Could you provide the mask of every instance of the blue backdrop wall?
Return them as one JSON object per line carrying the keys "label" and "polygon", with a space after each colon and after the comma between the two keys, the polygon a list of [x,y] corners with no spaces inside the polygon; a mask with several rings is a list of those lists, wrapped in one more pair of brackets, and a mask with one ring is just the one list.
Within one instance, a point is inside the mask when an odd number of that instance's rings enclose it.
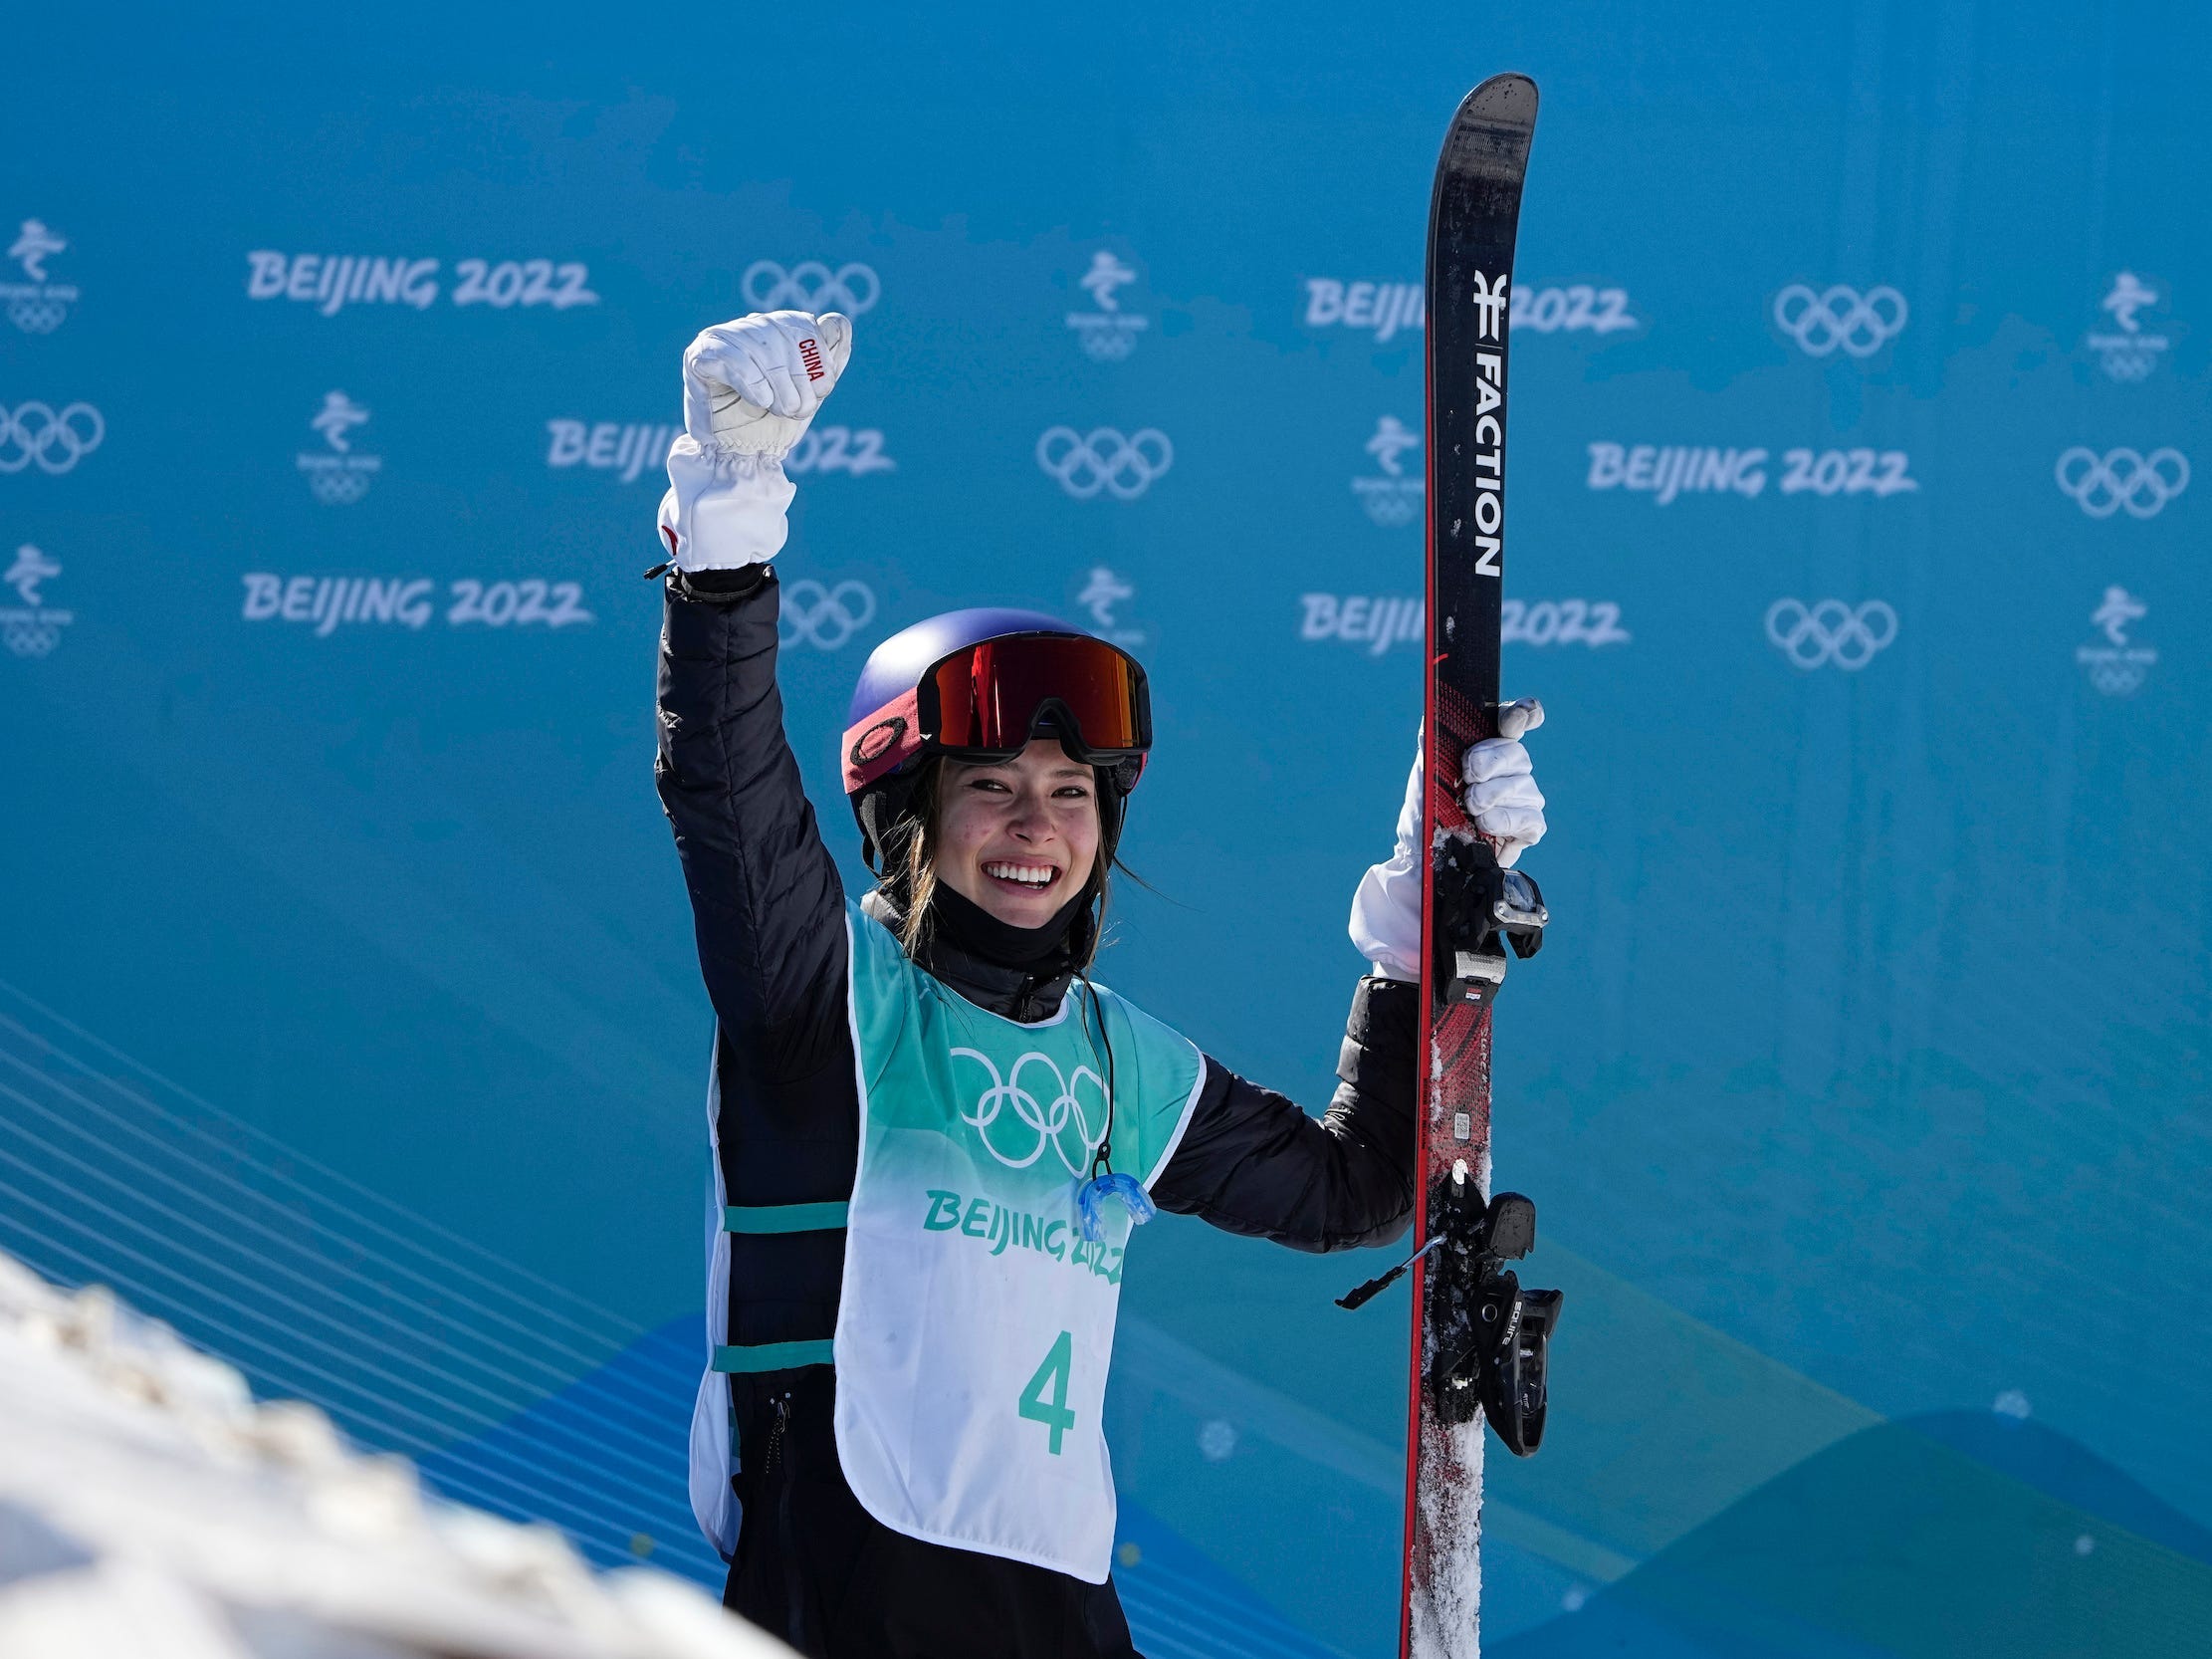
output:
{"label": "blue backdrop wall", "polygon": [[[1544,89],[1516,282],[1507,687],[1553,712],[1533,744],[1555,830],[1531,860],[1559,921],[1499,1014],[1497,1171],[1543,1205],[1543,1275],[1567,1289],[1550,1444],[1532,1464],[1492,1459],[1486,1634],[1511,1654],[2149,1653],[2212,1627],[2212,1272],[2207,1269],[2207,489],[2206,22],[2193,7],[1865,3],[1784,10],[1652,1],[1611,7],[858,9],[784,18],[596,9],[31,13],[10,23],[0,163],[0,1244],[68,1281],[104,1280],[471,1500],[561,1524],[592,1553],[715,1573],[683,1511],[680,1434],[698,1356],[706,1011],[676,864],[650,786],[654,508],[690,335],[760,305],[839,306],[857,319],[854,366],[799,456],[783,672],[797,751],[848,860],[831,744],[865,647],[906,620],[986,598],[1055,608],[1127,639],[1153,671],[1161,732],[1125,851],[1158,892],[1128,891],[1108,977],[1236,1066],[1321,1104],[1354,972],[1342,918],[1359,870],[1387,848],[1418,703],[1422,237],[1436,143],[1458,95],[1496,69],[1527,69]],[[1131,1268],[1111,1426],[1125,1502],[1120,1582],[1152,1652],[1385,1654],[1395,1641],[1403,1306],[1345,1315],[1329,1300],[1374,1264],[1307,1260],[1163,1220]]]}

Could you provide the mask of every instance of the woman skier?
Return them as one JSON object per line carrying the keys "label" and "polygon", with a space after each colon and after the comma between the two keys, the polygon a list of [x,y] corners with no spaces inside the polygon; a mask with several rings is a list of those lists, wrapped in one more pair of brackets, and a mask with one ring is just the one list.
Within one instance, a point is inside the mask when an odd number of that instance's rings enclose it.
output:
{"label": "woman skier", "polygon": [[[862,670],[842,748],[846,789],[878,887],[848,906],[784,733],[776,679],[778,554],[793,490],[780,465],[848,362],[848,320],[776,311],[706,330],[684,356],[685,434],[674,443],[659,524],[670,559],[658,685],[658,789],[676,834],[717,1029],[709,1107],[718,1188],[710,1221],[710,1358],[692,1428],[692,1500],[704,1530],[731,1564],[724,1601],[810,1656],[1133,1656],[1109,1570],[1116,1503],[1100,1419],[1125,1248],[1154,1206],[1313,1252],[1391,1241],[1411,1216],[1421,916],[1419,759],[1400,820],[1398,851],[1360,883],[1351,932],[1377,973],[1358,982],[1327,1118],[1240,1077],[1088,977],[1124,812],[1151,743],[1143,671],[1117,647],[1030,611],[965,610],[913,625],[880,645]],[[1508,706],[1504,737],[1469,751],[1470,809],[1507,863],[1545,828],[1519,732],[1542,718],[1534,703]]]}

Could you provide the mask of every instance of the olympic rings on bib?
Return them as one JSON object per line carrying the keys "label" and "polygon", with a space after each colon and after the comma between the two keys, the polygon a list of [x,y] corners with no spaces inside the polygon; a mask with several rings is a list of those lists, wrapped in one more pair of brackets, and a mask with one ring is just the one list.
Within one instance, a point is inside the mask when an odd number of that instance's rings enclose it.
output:
{"label": "olympic rings on bib", "polygon": [[1849,285],[1834,285],[1818,295],[1806,284],[1792,284],[1778,292],[1773,307],[1774,322],[1810,356],[1823,358],[1840,348],[1850,356],[1869,357],[1904,328],[1909,310],[1900,292],[1884,284],[1872,289],[1863,297]]}
{"label": "olympic rings on bib", "polygon": [[857,581],[845,580],[828,587],[810,578],[784,585],[778,618],[779,641],[785,648],[800,641],[826,652],[838,649],[873,618],[877,604],[871,590]]}
{"label": "olympic rings on bib", "polygon": [[1165,434],[1149,426],[1127,437],[1112,427],[1099,427],[1080,435],[1071,427],[1060,425],[1047,429],[1037,440],[1035,452],[1039,467],[1072,497],[1089,500],[1103,489],[1121,500],[1135,500],[1173,465],[1173,446]]}
{"label": "olympic rings on bib", "polygon": [[1894,640],[1899,626],[1893,607],[1878,598],[1854,607],[1838,599],[1823,599],[1809,606],[1796,598],[1777,599],[1765,616],[1767,637],[1801,670],[1813,670],[1830,663],[1850,673],[1862,669]]}
{"label": "olympic rings on bib", "polygon": [[[1020,1055],[1003,1080],[991,1058],[970,1048],[953,1048],[952,1057],[973,1059],[984,1066],[992,1082],[972,1107],[962,1107],[960,1113],[995,1161],[1016,1170],[1034,1165],[1049,1145],[1071,1176],[1083,1176],[1106,1135],[1107,1102],[1104,1081],[1091,1067],[1080,1066],[1066,1078],[1048,1056],[1034,1051]],[[1022,1152],[1017,1143],[1027,1137],[1001,1126],[998,1138],[1012,1138],[1018,1145],[1014,1153],[1003,1150],[994,1137],[994,1127],[1010,1105],[1013,1117],[1035,1135],[1034,1143]],[[1052,1081],[1052,1097],[1046,1102],[1020,1085],[1025,1068],[1042,1066]],[[1075,1091],[1087,1080],[1098,1092],[1101,1124],[1094,1134]]]}
{"label": "olympic rings on bib", "polygon": [[2186,457],[2171,447],[2156,448],[2146,457],[2129,447],[2117,447],[2101,455],[2079,444],[2064,451],[2055,465],[2055,478],[2062,491],[2074,499],[2089,517],[2103,519],[2122,508],[2137,519],[2150,519],[2187,488],[2191,473]]}
{"label": "olympic rings on bib", "polygon": [[747,301],[758,311],[791,309],[815,315],[833,311],[856,317],[874,308],[880,297],[880,281],[870,266],[850,262],[832,271],[825,263],[809,259],[787,270],[775,261],[761,260],[748,267],[740,286]]}
{"label": "olympic rings on bib", "polygon": [[11,411],[0,405],[0,473],[18,473],[34,462],[44,471],[57,475],[70,471],[81,458],[99,447],[105,436],[105,420],[98,409],[81,401],[68,404],[58,413],[45,402],[26,401]]}

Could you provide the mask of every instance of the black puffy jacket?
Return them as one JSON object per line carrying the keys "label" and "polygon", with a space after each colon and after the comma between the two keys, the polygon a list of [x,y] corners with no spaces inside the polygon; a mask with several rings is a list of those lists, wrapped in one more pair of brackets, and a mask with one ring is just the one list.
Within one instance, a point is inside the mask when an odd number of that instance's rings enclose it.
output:
{"label": "black puffy jacket", "polygon": [[[844,893],[785,737],[776,678],[778,589],[769,567],[670,580],[659,668],[657,788],[673,827],[693,907],[700,964],[718,1023],[719,1146],[727,1204],[751,1209],[849,1200],[858,1158],[858,1105],[849,1026]],[[907,1573],[963,1604],[997,1605],[1004,1645],[991,1646],[964,1614],[961,1652],[1126,1652],[1111,1587],[890,1535],[860,1512],[837,1472],[829,1427],[832,1368],[815,1364],[732,1376],[746,1518],[727,1599],[806,1652],[905,1651],[904,1638],[862,1608],[882,1599],[885,1619],[914,1619],[913,1594],[861,1583]],[[1418,991],[1408,984],[1364,978],[1355,992],[1330,1112],[1321,1120],[1206,1057],[1204,1083],[1184,1137],[1152,1190],[1159,1207],[1312,1252],[1390,1242],[1411,1218]],[[835,1326],[843,1253],[842,1231],[732,1234],[728,1342],[740,1350],[789,1342],[825,1343]],[[1048,1019],[1066,988],[940,946],[922,965],[973,1001],[1012,1018]]]}

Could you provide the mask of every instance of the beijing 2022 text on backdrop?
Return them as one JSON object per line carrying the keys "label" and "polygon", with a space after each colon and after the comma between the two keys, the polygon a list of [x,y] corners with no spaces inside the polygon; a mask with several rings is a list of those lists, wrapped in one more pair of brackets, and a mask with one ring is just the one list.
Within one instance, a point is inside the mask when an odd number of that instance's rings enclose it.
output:
{"label": "beijing 2022 text on backdrop", "polygon": [[[1554,831],[1531,858],[1557,921],[1498,1012],[1496,1170],[1543,1208],[1542,1280],[1566,1289],[1548,1445],[1534,1462],[1491,1459],[1485,1636],[1499,1654],[2138,1654],[2212,1627],[2212,1136],[2206,1128],[2210,603],[2212,255],[2200,9],[1943,1],[1789,8],[1653,1],[1612,7],[832,8],[812,15],[598,7],[25,11],[0,61],[0,1245],[70,1283],[101,1280],[472,1502],[559,1524],[592,1554],[719,1576],[684,1508],[682,1432],[698,1361],[708,1030],[678,866],[651,787],[654,511],[691,334],[752,308],[843,309],[857,322],[852,369],[797,454],[782,672],[793,738],[831,840],[859,876],[831,748],[867,646],[922,614],[987,599],[1052,608],[1130,645],[1154,676],[1159,748],[1134,805],[1107,978],[1239,1068],[1321,1106],[1357,965],[1342,923],[1360,869],[1386,851],[1414,737],[1421,630],[1422,238],[1438,138],[1467,86],[1512,67],[1544,91],[1516,272],[1505,684],[1552,713],[1532,742]],[[1396,1638],[1405,1305],[1332,1306],[1379,1259],[1307,1259],[1164,1217],[1132,1261],[1108,1424],[1124,1499],[1118,1581],[1154,1655],[1388,1654]]]}

